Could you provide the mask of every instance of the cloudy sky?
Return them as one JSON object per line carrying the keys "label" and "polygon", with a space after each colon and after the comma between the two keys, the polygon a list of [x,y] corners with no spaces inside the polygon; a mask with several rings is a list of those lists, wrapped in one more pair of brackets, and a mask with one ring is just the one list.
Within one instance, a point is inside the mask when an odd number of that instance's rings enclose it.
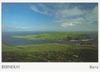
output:
{"label": "cloudy sky", "polygon": [[3,3],[2,6],[2,27],[3,31],[97,31],[98,29],[98,4],[96,3]]}

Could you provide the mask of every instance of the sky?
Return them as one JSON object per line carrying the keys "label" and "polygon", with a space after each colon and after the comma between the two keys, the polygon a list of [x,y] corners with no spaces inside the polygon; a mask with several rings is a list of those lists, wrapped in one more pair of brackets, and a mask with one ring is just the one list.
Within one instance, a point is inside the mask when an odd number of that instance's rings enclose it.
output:
{"label": "sky", "polygon": [[98,31],[98,4],[96,3],[2,3],[2,30],[5,31]]}

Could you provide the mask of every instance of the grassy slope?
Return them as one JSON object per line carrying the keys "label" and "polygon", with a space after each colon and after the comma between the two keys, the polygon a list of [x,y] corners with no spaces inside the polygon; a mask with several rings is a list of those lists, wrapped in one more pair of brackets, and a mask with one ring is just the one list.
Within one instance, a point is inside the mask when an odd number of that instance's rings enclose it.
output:
{"label": "grassy slope", "polygon": [[65,33],[67,32],[56,32],[52,33],[46,33],[35,35],[37,34],[23,36],[12,36],[15,38],[24,38],[34,40],[64,40],[69,38],[70,37],[72,39],[81,39],[85,37],[86,39],[87,37],[87,35],[82,33],[69,32]]}
{"label": "grassy slope", "polygon": [[50,43],[52,44],[48,43],[50,44],[44,44],[32,45],[18,46],[16,47],[3,44],[3,62],[49,62],[47,61],[52,62],[95,62],[99,60],[97,60],[98,58],[98,50],[97,46],[93,45],[79,45],[81,46],[73,45],[69,46],[69,45],[62,44]]}

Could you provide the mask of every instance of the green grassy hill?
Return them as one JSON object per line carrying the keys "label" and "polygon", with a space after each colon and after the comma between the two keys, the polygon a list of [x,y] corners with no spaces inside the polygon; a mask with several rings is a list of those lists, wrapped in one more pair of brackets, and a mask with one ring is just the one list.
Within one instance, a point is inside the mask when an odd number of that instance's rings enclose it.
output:
{"label": "green grassy hill", "polygon": [[86,34],[81,33],[79,32],[80,33],[70,32],[65,33],[67,32],[52,32],[54,33],[50,33],[36,34],[29,35],[19,36],[12,36],[15,38],[24,38],[34,40],[63,40],[76,39],[81,39],[88,38],[88,35]]}
{"label": "green grassy hill", "polygon": [[11,46],[4,44],[2,46],[2,58],[3,56],[2,61],[5,62],[97,62],[98,60],[98,47],[94,45],[70,45],[60,44],[54,43],[51,43],[47,44],[42,44],[32,45],[16,46]]}

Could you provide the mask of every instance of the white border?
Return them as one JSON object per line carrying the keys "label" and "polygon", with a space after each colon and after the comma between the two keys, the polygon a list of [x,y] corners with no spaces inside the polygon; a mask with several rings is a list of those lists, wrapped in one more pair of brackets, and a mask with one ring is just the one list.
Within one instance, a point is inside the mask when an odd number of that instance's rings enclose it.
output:
{"label": "white border", "polygon": [[[54,63],[51,63],[53,62],[49,63],[45,62],[46,63],[41,62],[43,63],[39,62],[41,63],[35,62],[31,63],[33,62],[24,62],[26,63],[22,62],[11,62],[7,63],[9,62],[2,63],[0,58],[0,64],[3,65],[19,65],[22,67],[19,69],[2,69],[2,72],[99,72],[100,70],[100,64],[99,65],[100,61],[100,49],[99,49],[100,47],[98,46],[99,52],[99,62],[62,62],[56,63],[58,62]],[[85,1],[81,0],[69,0],[71,1],[67,0],[2,0],[2,2],[0,2],[0,17],[2,16],[1,13],[2,12],[1,9],[1,3],[4,2],[11,2],[9,3],[14,2],[21,3],[19,2],[24,3],[22,2],[26,3],[35,2],[39,2],[39,3],[41,2],[46,3],[51,2],[49,3],[54,3],[54,2],[56,3],[61,2],[59,3],[63,2],[61,3],[65,2],[69,2],[69,3],[73,2],[76,3],[74,2],[78,3],[76,2],[80,3],[82,2],[87,3],[91,3],[98,2],[98,10],[99,12],[99,7],[100,5],[99,0],[83,0]],[[90,64],[91,65],[98,66],[99,68],[99,69],[89,69]],[[1,24],[0,27],[0,48],[1,50],[1,39],[2,41],[1,36]],[[98,19],[98,32],[99,32],[100,32],[100,28],[99,30],[100,27],[99,18]],[[1,59],[1,55],[2,51],[0,50],[0,57]],[[100,17],[100,14],[98,13],[99,16],[97,16]],[[0,24],[1,22],[1,17],[0,19]],[[99,34],[99,37],[100,37],[100,34],[98,33]],[[99,42],[100,40],[100,38],[99,38]],[[98,44],[99,46],[100,44]]]}
{"label": "white border", "polygon": [[[1,58],[2,54],[1,56],[2,52],[2,47],[1,40],[2,42],[1,37],[1,1],[0,4],[0,67],[2,62],[1,63],[2,56]],[[0,68],[1,70],[1,66]]]}
{"label": "white border", "polygon": [[100,0],[2,0],[2,2],[98,2]]}

